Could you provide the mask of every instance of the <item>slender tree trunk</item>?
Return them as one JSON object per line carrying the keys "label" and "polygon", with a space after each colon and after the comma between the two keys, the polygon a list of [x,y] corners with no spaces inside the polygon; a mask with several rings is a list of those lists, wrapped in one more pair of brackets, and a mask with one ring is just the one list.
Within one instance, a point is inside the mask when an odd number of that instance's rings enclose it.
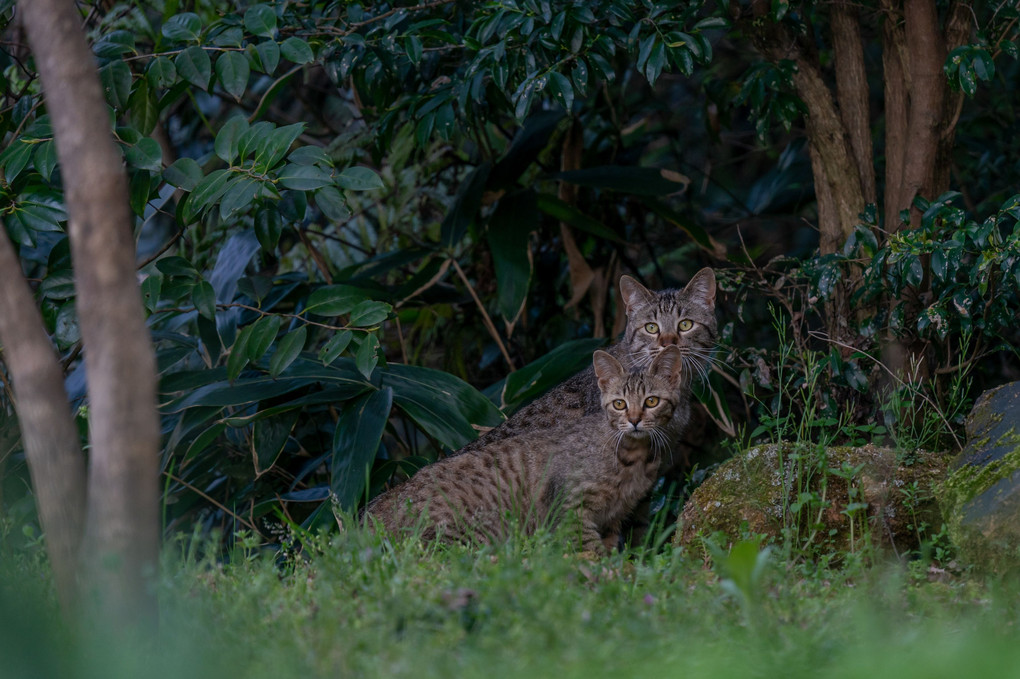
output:
{"label": "slender tree trunk", "polygon": [[128,625],[155,612],[149,579],[154,575],[158,554],[158,460],[159,430],[155,404],[155,360],[144,317],[135,267],[133,220],[128,204],[128,187],[120,155],[116,150],[94,60],[79,26],[81,18],[72,0],[20,0],[19,7],[37,65],[55,137],[69,214],[69,230],[79,317],[88,378],[90,418],[90,455],[88,505],[83,553],[86,571],[103,612]]}
{"label": "slender tree trunk", "polygon": [[63,374],[30,289],[22,274],[21,266],[4,228],[0,226],[0,343],[16,397],[15,406],[49,558],[54,575],[57,593],[66,614],[72,611],[77,598],[78,556],[84,522],[86,498],[86,470],[77,432],[64,388]]}
{"label": "slender tree trunk", "polygon": [[836,80],[839,109],[843,123],[848,132],[853,153],[860,176],[862,196],[865,203],[876,203],[877,197],[869,109],[869,91],[859,24],[859,13],[856,7],[847,0],[835,0],[831,12],[831,27],[834,51]]}

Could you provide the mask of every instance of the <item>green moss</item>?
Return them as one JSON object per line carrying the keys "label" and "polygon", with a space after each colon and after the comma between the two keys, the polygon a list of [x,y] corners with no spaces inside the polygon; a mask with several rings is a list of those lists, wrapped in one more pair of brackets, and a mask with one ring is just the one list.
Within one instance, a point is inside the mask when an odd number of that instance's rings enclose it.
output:
{"label": "green moss", "polygon": [[[991,447],[1010,449],[1005,454],[983,466],[966,464],[954,471],[939,488],[939,499],[950,536],[965,558],[983,570],[1000,571],[1020,563],[1020,540],[1014,535],[1000,531],[986,535],[979,526],[968,525],[964,522],[966,505],[980,496],[1001,481],[1008,478],[1020,469],[1020,436],[1014,427],[1005,432]],[[979,440],[972,443],[972,448],[981,449],[990,447]]]}

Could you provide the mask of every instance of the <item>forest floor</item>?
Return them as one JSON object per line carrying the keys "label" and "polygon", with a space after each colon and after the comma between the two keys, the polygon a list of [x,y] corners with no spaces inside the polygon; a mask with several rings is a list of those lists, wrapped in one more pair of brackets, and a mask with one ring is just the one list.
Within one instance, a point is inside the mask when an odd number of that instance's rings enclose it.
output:
{"label": "forest floor", "polygon": [[1020,677],[1020,585],[980,577],[965,569],[951,574],[922,561],[904,562],[850,555],[837,569],[744,542],[713,566],[700,556],[669,546],[640,554],[618,554],[595,562],[564,553],[561,541],[549,537],[520,539],[498,547],[424,547],[414,542],[394,545],[357,530],[310,540],[299,555],[272,554],[238,547],[229,563],[205,555],[188,539],[167,545],[159,584],[160,624],[157,643],[129,645],[112,640],[100,629],[74,633],[56,624],[56,607],[30,598],[46,588],[41,577],[7,576],[0,585],[0,677],[433,677],[944,677]]}

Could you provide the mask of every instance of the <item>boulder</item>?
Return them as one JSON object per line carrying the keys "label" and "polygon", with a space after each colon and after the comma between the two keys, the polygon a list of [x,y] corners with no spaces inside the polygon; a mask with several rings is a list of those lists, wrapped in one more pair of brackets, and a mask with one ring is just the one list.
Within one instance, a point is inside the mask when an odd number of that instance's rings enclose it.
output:
{"label": "boulder", "polygon": [[921,451],[904,456],[892,449],[874,446],[821,448],[783,443],[757,446],[727,461],[691,495],[681,514],[674,543],[699,548],[699,538],[722,532],[731,540],[757,534],[772,539],[795,535],[799,542],[834,552],[859,549],[865,544],[885,545],[899,553],[917,549],[927,530],[938,529],[941,519],[935,499],[935,489],[944,479],[951,455]]}
{"label": "boulder", "polygon": [[984,393],[978,400],[966,422],[968,444],[951,466],[949,476],[940,488],[940,502],[950,537],[958,549],[960,557],[984,572],[1003,573],[1020,568],[1020,382],[1013,382]]}

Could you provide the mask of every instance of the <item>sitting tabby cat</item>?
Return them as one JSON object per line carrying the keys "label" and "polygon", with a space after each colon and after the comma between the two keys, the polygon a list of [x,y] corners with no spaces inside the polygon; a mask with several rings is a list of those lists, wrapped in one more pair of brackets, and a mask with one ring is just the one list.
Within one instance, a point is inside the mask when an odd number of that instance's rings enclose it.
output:
{"label": "sitting tabby cat", "polygon": [[684,361],[678,347],[668,346],[659,351],[647,366],[628,372],[614,356],[601,350],[593,354],[593,368],[600,397],[599,411],[562,419],[555,428],[532,428],[427,466],[405,483],[377,497],[366,507],[366,516],[390,531],[408,531],[421,524],[423,539],[498,541],[506,538],[514,521],[527,534],[542,524],[551,525],[570,515],[579,517],[581,548],[601,555],[616,545],[622,521],[648,492],[659,473],[659,457],[666,443],[677,435],[674,415],[679,405]]}
{"label": "sitting tabby cat", "polygon": [[[678,442],[691,416],[691,379],[695,373],[706,379],[711,352],[716,341],[717,327],[715,316],[716,279],[712,268],[705,268],[698,271],[682,290],[668,289],[656,292],[649,290],[629,276],[623,275],[618,284],[628,317],[623,339],[609,348],[608,352],[630,368],[647,366],[663,349],[673,345],[678,347],[684,367],[670,430],[675,437],[660,455],[659,476],[676,474],[686,463],[685,455],[678,451]],[[486,450],[497,442],[538,431],[548,432],[551,437],[564,437],[575,420],[601,412],[602,405],[593,367],[588,367],[514,413],[509,419],[462,448],[462,452]],[[635,541],[640,541],[649,521],[650,508],[646,497],[630,518],[629,527]]]}

